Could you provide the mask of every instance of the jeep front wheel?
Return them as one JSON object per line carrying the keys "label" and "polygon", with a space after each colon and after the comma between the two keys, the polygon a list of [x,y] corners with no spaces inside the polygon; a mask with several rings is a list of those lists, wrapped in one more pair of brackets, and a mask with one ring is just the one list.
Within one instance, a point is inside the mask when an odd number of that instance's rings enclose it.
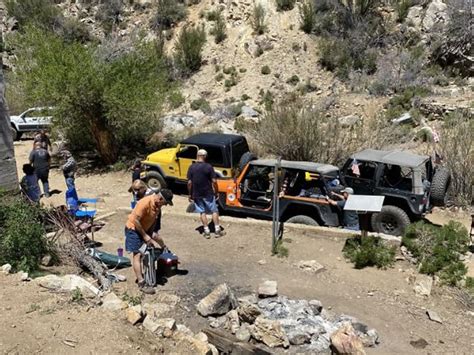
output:
{"label": "jeep front wheel", "polygon": [[398,236],[403,235],[406,228],[410,223],[410,219],[406,212],[400,208],[395,206],[388,205],[383,207],[380,213],[373,214],[371,219],[372,227],[375,232]]}
{"label": "jeep front wheel", "polygon": [[297,215],[290,218],[285,222],[288,223],[294,223],[308,225],[315,226],[319,226],[319,223],[318,225],[317,221],[310,217],[305,215]]}
{"label": "jeep front wheel", "polygon": [[23,132],[18,132],[16,128],[12,126],[11,127],[11,133],[13,140],[13,141],[17,141],[21,139],[22,133]]}
{"label": "jeep front wheel", "polygon": [[166,187],[166,182],[162,175],[158,172],[154,171],[151,171],[147,173],[146,177],[146,181],[149,187],[150,188],[154,190],[159,190]]}

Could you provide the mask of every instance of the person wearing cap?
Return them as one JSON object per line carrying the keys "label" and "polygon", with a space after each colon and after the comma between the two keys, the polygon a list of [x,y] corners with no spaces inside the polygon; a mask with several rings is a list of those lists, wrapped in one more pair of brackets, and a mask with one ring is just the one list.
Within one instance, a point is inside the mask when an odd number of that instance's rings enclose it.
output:
{"label": "person wearing cap", "polygon": [[72,155],[68,150],[65,150],[61,152],[61,153],[63,157],[66,161],[61,167],[65,180],[67,187],[68,191],[69,190],[75,189],[75,174],[77,167],[76,161],[75,160]]}
{"label": "person wearing cap", "polygon": [[332,205],[338,207],[342,214],[343,218],[342,217],[344,227],[345,229],[354,230],[360,230],[359,223],[358,214],[354,211],[347,211],[343,209],[349,196],[350,195],[354,194],[353,188],[347,187],[341,190],[342,195],[331,191],[331,195],[336,197],[340,200],[336,201],[331,199],[327,196],[327,201]]}
{"label": "person wearing cap", "polygon": [[217,203],[218,191],[216,175],[214,169],[210,164],[206,162],[207,156],[207,151],[201,148],[197,153],[197,162],[191,165],[187,173],[188,183],[189,200],[195,204],[195,211],[199,213],[204,230],[204,237],[209,240],[210,236],[210,227],[209,229],[207,214],[212,214],[212,218],[215,226],[215,238],[225,235],[219,224],[219,217]]}
{"label": "person wearing cap", "polygon": [[152,294],[156,292],[152,289],[147,287],[143,277],[141,261],[142,257],[143,246],[147,244],[157,248],[164,249],[166,246],[163,239],[158,233],[154,233],[157,218],[161,211],[162,206],[167,205],[173,206],[173,195],[171,191],[163,188],[160,192],[141,198],[128,217],[125,228],[125,249],[132,254],[132,267],[136,276],[138,287],[145,293]]}

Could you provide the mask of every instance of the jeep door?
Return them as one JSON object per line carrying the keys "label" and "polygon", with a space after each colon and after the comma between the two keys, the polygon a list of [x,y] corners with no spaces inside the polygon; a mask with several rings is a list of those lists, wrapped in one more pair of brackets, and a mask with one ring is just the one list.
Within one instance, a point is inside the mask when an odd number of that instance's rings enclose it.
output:
{"label": "jeep door", "polygon": [[377,163],[368,161],[355,161],[351,159],[347,162],[343,168],[343,182],[345,185],[354,189],[355,194],[370,195],[374,194],[375,182],[377,177],[379,166]]}
{"label": "jeep door", "polygon": [[189,168],[192,164],[196,162],[197,158],[198,147],[194,145],[179,145],[177,149],[176,158],[177,165],[176,166],[175,177],[181,180],[187,180],[187,175]]}

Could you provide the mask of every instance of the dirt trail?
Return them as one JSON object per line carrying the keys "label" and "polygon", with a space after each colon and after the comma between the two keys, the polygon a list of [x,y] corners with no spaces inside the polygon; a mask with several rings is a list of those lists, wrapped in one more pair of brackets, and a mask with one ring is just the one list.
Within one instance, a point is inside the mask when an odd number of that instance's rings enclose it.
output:
{"label": "dirt trail", "polygon": [[[419,353],[442,354],[469,354],[474,346],[474,329],[473,314],[466,311],[445,290],[435,287],[429,299],[416,297],[407,279],[414,271],[413,266],[404,261],[398,261],[394,267],[387,270],[373,269],[356,270],[342,257],[343,238],[328,237],[325,232],[305,231],[289,229],[285,234],[285,244],[289,250],[289,258],[280,259],[270,255],[270,225],[233,219],[224,224],[228,234],[224,238],[205,240],[194,230],[198,225],[197,217],[181,215],[187,203],[184,197],[177,196],[175,207],[165,209],[162,234],[170,248],[179,255],[182,269],[188,270],[188,274],[173,277],[157,291],[170,291],[180,296],[182,300],[171,316],[196,331],[207,325],[207,321],[196,314],[195,306],[199,299],[221,282],[227,282],[239,295],[251,292],[265,279],[278,280],[279,294],[293,298],[318,299],[335,314],[348,314],[356,317],[378,331],[382,342],[376,349],[368,349],[368,353],[381,354],[410,354]],[[126,323],[123,314],[108,315],[99,308],[68,304],[67,296],[52,294],[39,289],[31,283],[16,282],[10,277],[0,276],[0,316],[4,321],[0,334],[0,348],[6,353],[25,353],[34,350],[40,353],[61,353],[73,351],[79,353],[129,353],[134,352],[151,353],[157,345],[151,337]],[[126,173],[111,173],[102,175],[78,176],[77,183],[80,196],[102,196],[101,213],[117,211],[95,238],[102,242],[104,249],[114,253],[123,243],[123,227],[127,212],[116,208],[129,206],[130,199],[126,191],[130,178]],[[128,281],[114,286],[116,294],[138,295],[131,268],[119,272],[127,276]],[[297,269],[293,264],[299,261],[313,259],[324,265],[325,270],[317,274],[310,274]],[[15,144],[19,165],[24,160],[30,141]],[[443,324],[432,322],[426,317],[426,309],[434,310],[442,317]],[[65,186],[61,176],[53,171],[51,178],[51,187]],[[430,344],[423,350],[414,348],[409,342],[424,338]],[[61,341],[73,336],[79,345],[73,350]],[[49,199],[54,203],[62,203],[64,196],[60,195]],[[146,295],[143,302],[153,302],[155,296]],[[173,344],[163,344],[167,348]]]}

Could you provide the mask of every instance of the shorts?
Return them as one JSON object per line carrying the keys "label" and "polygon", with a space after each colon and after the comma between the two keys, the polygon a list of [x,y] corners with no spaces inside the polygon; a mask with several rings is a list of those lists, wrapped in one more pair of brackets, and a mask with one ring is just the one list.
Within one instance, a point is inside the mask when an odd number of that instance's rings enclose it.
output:
{"label": "shorts", "polygon": [[215,197],[211,195],[211,197],[202,198],[198,198],[194,200],[195,206],[195,212],[202,214],[204,213],[207,214],[217,213],[219,211],[218,210]]}
{"label": "shorts", "polygon": [[141,252],[140,250],[143,244],[145,244],[142,239],[135,230],[127,228],[125,228],[125,248],[127,252],[132,253],[137,253]]}

